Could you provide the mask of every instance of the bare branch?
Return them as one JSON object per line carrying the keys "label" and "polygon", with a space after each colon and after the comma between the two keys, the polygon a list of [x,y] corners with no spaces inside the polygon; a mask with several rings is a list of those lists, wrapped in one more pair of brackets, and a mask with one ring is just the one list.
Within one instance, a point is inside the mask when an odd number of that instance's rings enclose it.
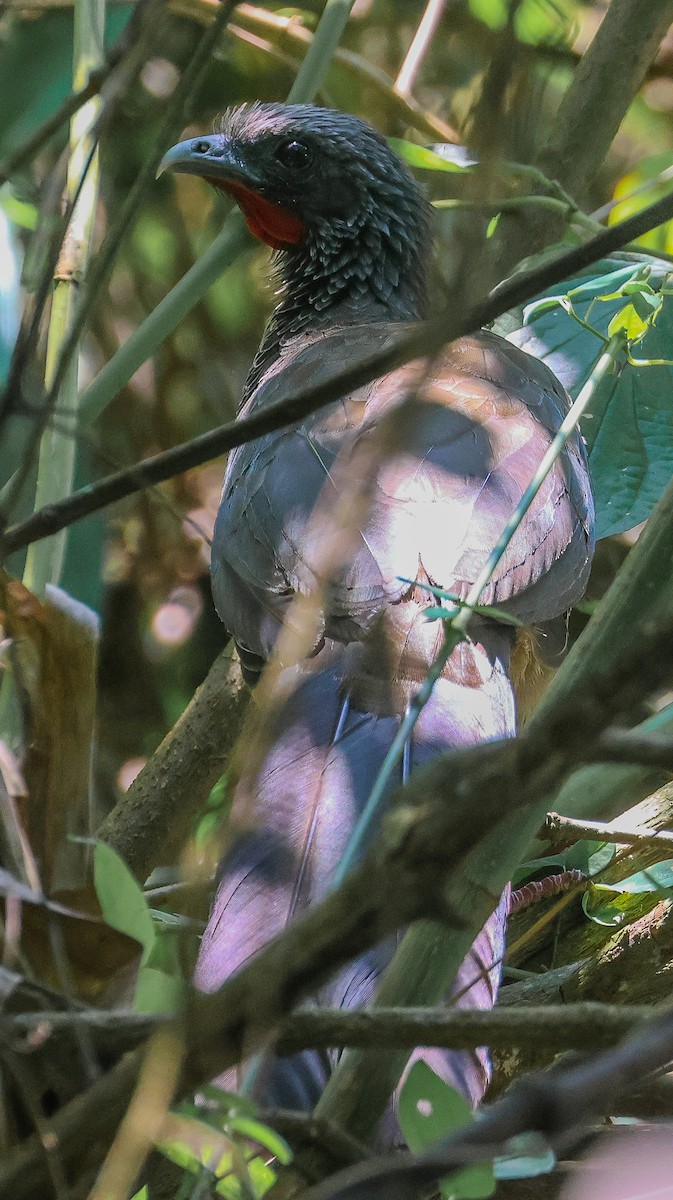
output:
{"label": "bare branch", "polygon": [[659,845],[673,847],[673,833],[662,831],[653,833],[648,831],[627,830],[618,823],[608,823],[596,821],[583,821],[565,817],[555,812],[549,812],[541,833],[551,841],[567,843],[581,838],[594,839],[606,842],[628,845]]}

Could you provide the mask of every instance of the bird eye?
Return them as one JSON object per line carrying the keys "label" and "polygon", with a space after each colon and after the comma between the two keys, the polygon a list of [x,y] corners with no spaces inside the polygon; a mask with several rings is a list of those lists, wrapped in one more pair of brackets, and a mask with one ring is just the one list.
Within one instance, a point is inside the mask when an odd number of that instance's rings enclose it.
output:
{"label": "bird eye", "polygon": [[296,140],[291,140],[282,143],[276,148],[275,155],[278,161],[285,167],[295,169],[299,169],[307,166],[311,160],[311,153],[308,146],[303,142]]}

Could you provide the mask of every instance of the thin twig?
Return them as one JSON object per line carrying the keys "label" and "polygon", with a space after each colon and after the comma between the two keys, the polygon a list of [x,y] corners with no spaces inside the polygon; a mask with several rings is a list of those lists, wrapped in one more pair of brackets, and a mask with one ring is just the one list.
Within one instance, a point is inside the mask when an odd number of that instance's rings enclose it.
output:
{"label": "thin twig", "polygon": [[394,89],[397,94],[407,98],[411,93],[416,77],[433,38],[438,28],[445,10],[447,0],[427,0],[427,4],[394,84]]}

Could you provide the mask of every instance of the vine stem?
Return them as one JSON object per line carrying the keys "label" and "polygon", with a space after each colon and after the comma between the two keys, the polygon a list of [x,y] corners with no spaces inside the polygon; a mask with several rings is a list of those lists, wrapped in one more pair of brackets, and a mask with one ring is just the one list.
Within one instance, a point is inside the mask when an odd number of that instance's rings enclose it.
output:
{"label": "vine stem", "polygon": [[431,697],[435,685],[457,645],[466,637],[469,624],[482,593],[489,583],[514,534],[519,527],[539,490],[579,423],[602,381],[615,367],[628,345],[625,331],[619,330],[608,341],[587,381],[569,410],[528,485],[471,588],[464,602],[447,610],[443,643],[421,686],[412,699],[380,769],[364,809],[334,874],[333,887],[340,886],[358,858],[382,803],[389,780],[403,753],[405,746],[423,709]]}

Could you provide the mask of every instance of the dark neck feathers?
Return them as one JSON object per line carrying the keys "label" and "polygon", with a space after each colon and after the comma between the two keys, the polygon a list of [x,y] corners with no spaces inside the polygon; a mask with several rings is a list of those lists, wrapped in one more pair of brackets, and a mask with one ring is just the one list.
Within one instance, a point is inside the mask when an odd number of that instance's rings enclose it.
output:
{"label": "dark neck feathers", "polygon": [[399,177],[392,179],[389,171],[383,179],[369,177],[369,187],[355,218],[347,221],[333,218],[313,225],[301,245],[278,253],[276,262],[280,283],[280,300],[271,317],[246,382],[244,400],[250,396],[287,341],[297,335],[341,325],[416,320],[425,317],[427,300],[427,272],[430,254],[429,207],[410,174],[400,165]]}

